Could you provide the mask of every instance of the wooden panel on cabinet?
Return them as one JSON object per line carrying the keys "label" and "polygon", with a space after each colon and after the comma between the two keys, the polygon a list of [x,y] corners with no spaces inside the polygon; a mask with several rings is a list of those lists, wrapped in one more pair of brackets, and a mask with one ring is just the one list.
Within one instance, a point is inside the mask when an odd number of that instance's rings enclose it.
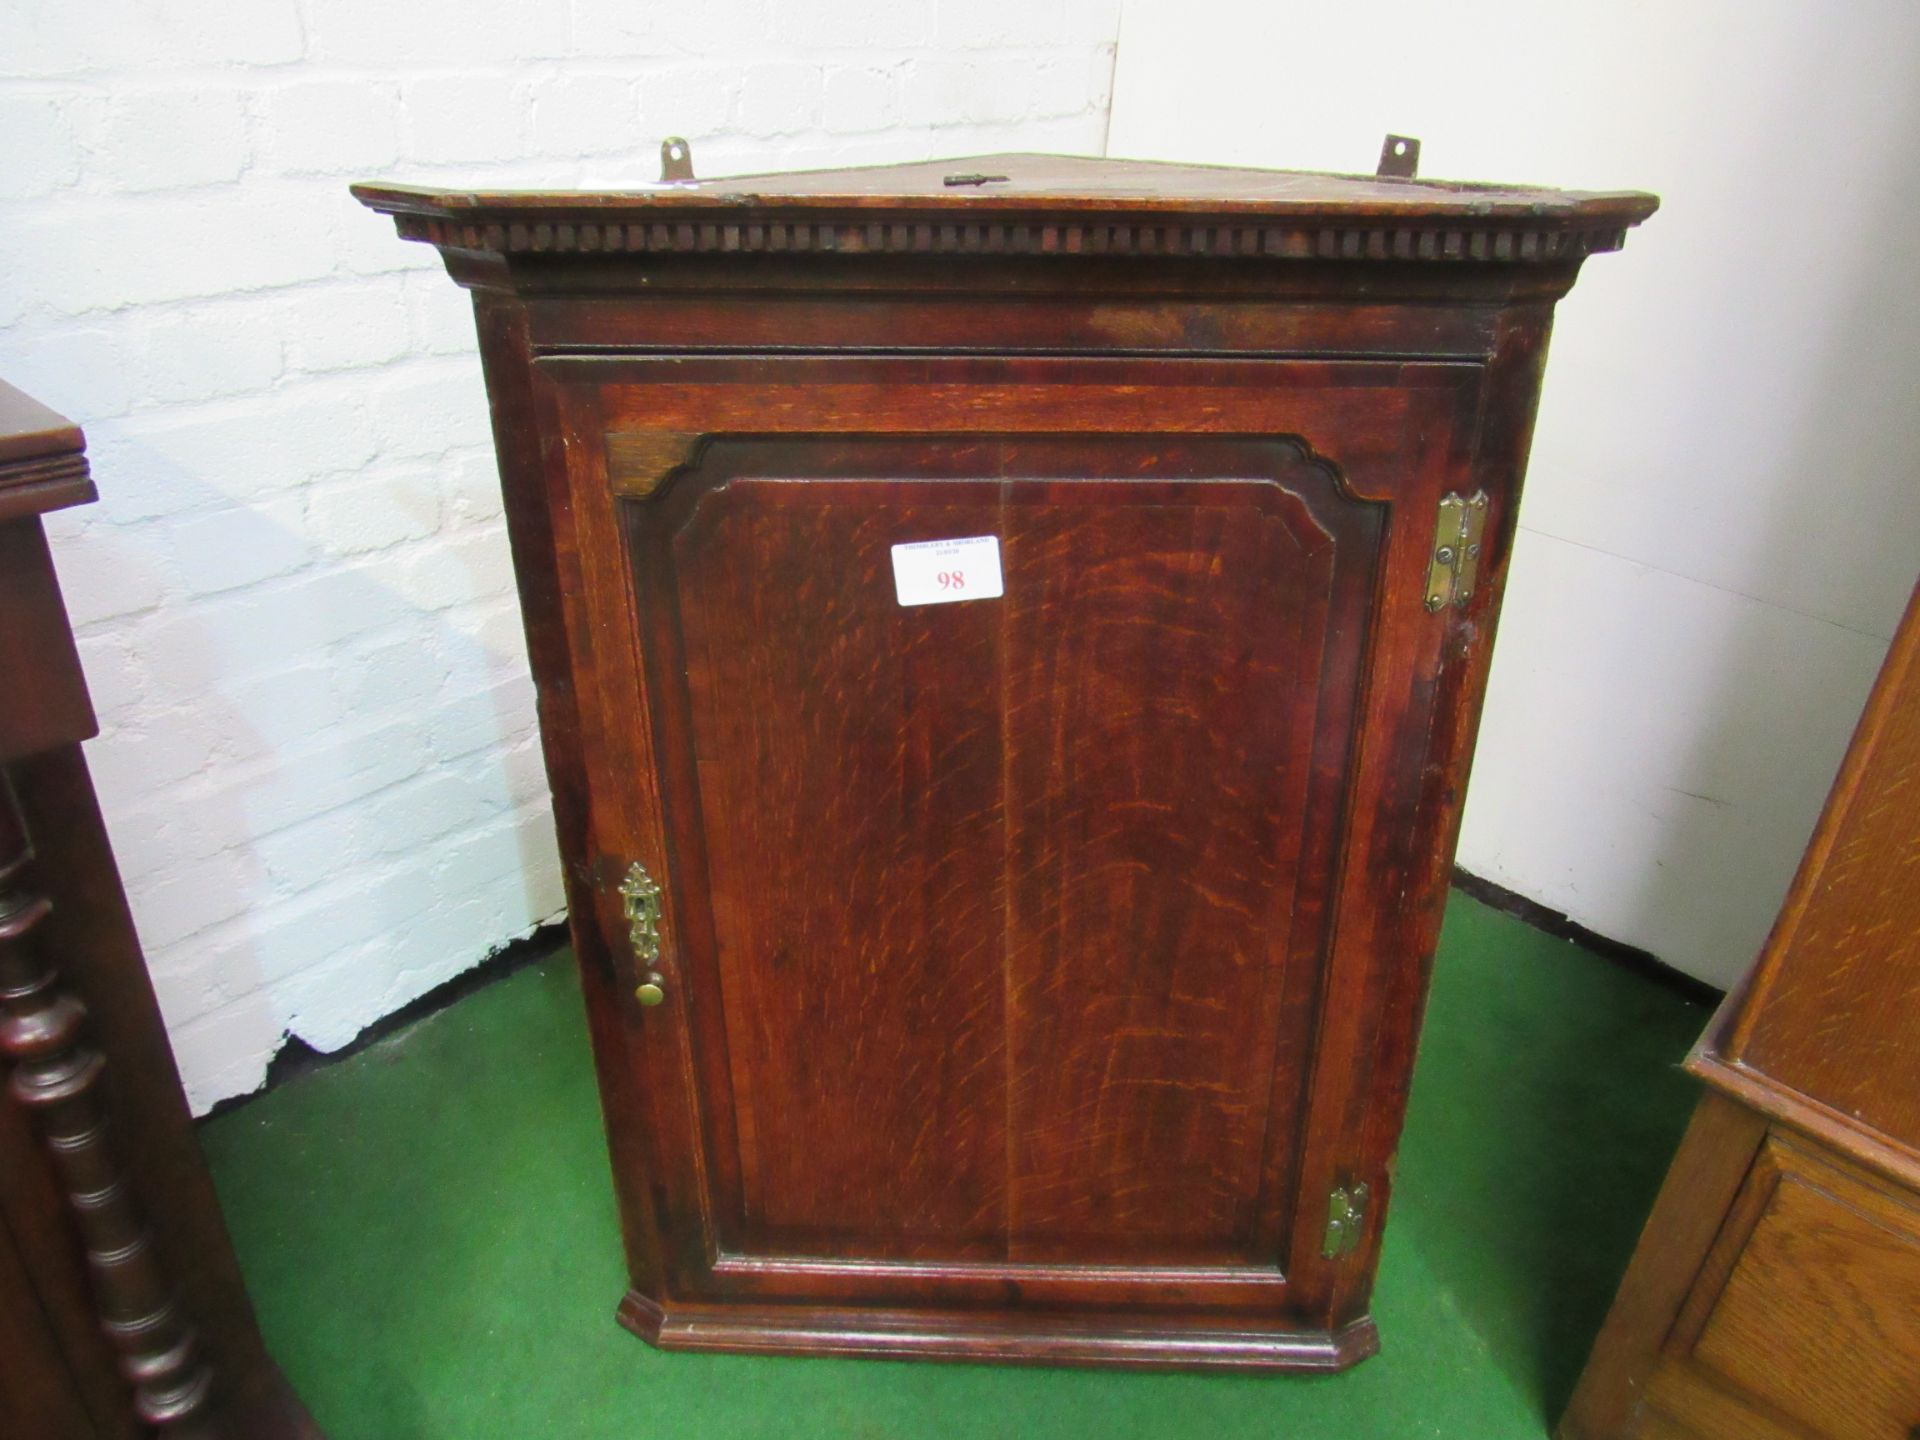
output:
{"label": "wooden panel on cabinet", "polygon": [[1699,1366],[1778,1414],[1835,1440],[1905,1440],[1920,1423],[1920,1208],[1789,1143],[1770,1142],[1748,1183],[1756,1211],[1750,1228],[1722,1236],[1727,1272],[1716,1293],[1695,1292],[1703,1313],[1681,1315],[1675,1339]]}

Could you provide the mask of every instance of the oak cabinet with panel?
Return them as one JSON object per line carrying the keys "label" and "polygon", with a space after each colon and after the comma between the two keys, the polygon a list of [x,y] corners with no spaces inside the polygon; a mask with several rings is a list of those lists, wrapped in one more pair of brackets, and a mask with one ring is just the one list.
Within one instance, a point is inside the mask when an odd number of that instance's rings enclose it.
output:
{"label": "oak cabinet with panel", "polygon": [[473,291],[631,1267],[625,1322],[664,1346],[1154,1365],[1337,1368],[1373,1350],[1368,1295],[1553,303],[1591,252],[1616,248],[1652,199],[1000,155],[966,162],[675,184],[633,194],[479,194],[358,186]]}

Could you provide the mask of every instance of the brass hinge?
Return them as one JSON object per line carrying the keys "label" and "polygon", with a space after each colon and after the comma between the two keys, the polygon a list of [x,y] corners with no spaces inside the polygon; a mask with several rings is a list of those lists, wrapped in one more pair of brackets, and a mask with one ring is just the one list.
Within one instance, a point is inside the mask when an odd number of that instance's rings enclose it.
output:
{"label": "brass hinge", "polygon": [[1356,1183],[1350,1187],[1336,1187],[1329,1196],[1327,1221],[1323,1242],[1322,1254],[1325,1259],[1337,1259],[1353,1253],[1359,1246],[1364,1228],[1370,1191],[1365,1183]]}
{"label": "brass hinge", "polygon": [[1426,609],[1438,613],[1450,603],[1463,609],[1474,592],[1489,502],[1484,491],[1478,491],[1468,498],[1452,492],[1441,499],[1427,583]]}

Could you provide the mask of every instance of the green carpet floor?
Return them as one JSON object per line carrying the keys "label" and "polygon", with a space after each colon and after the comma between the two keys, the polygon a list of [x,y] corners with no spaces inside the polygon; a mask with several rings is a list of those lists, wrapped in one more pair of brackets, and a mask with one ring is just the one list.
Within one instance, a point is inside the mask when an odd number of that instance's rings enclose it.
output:
{"label": "green carpet floor", "polygon": [[1144,1374],[848,1360],[659,1354],[614,1324],[623,1271],[579,995],[567,954],[512,975],[327,1069],[290,1083],[204,1126],[203,1136],[269,1342],[332,1440],[598,1440],[602,1437],[849,1437],[1302,1437],[1491,1440],[1543,1436],[1568,1394],[1692,1104],[1695,1086],[1675,1068],[1707,1016],[1665,989],[1456,893],[1449,909],[1376,1296],[1384,1353],[1343,1376],[1313,1379]]}

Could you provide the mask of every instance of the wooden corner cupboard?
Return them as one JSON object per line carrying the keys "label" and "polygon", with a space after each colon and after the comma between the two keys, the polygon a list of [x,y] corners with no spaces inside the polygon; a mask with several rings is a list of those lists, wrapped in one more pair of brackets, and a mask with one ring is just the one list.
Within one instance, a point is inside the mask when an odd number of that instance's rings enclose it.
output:
{"label": "wooden corner cupboard", "polygon": [[1707,1087],[1558,1433],[1565,1440],[1912,1440],[1920,1435],[1920,587],[1916,589],[1774,930],[1753,972],[1722,1008],[1688,1065]]}
{"label": "wooden corner cupboard", "polygon": [[1377,1347],[1368,1298],[1552,311],[1588,254],[1617,248],[1653,198],[1001,154],[944,163],[670,184],[631,193],[481,193],[357,186],[472,289],[631,1271],[624,1323],[665,1347],[1161,1366],[1339,1369]]}

